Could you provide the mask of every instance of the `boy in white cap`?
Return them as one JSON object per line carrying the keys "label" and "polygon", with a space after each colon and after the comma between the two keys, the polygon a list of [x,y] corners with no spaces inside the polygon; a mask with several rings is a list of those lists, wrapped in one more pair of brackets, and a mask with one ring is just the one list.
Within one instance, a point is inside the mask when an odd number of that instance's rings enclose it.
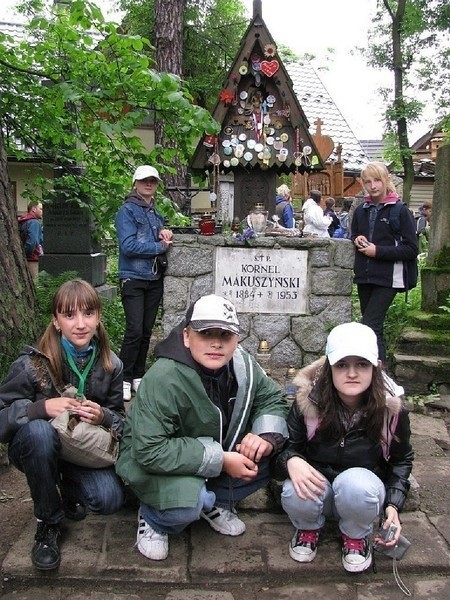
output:
{"label": "boy in white cap", "polygon": [[414,455],[410,443],[410,427],[408,414],[398,395],[404,392],[383,371],[379,360],[376,334],[368,326],[354,322],[337,326],[329,334],[326,347],[326,356],[299,371],[294,381],[297,386],[297,397],[288,415],[289,442],[277,459],[278,475],[287,478],[283,485],[282,504],[296,530],[289,546],[289,556],[299,563],[311,562],[316,556],[320,533],[326,519],[337,520],[342,540],[342,565],[347,572],[358,573],[370,568],[372,555],[368,536],[372,531],[373,521],[379,517],[385,517],[383,528],[386,532],[391,524],[396,528],[394,536],[389,542],[376,535],[375,541],[382,547],[393,548],[398,542],[401,530],[399,513],[406,500]]}
{"label": "boy in white cap", "polygon": [[157,169],[149,165],[142,165],[137,168],[133,176],[133,190],[125,199],[117,214],[115,223],[119,244],[119,273],[121,296],[126,322],[125,332],[120,354],[123,365],[123,399],[127,401],[131,400],[132,391],[136,391],[145,372],[147,357],[151,334],[163,293],[163,274],[158,266],[157,256],[165,253],[172,243],[172,232],[164,227],[163,217],[154,209],[154,197],[160,178]]}
{"label": "boy in white cap", "polygon": [[117,471],[129,485],[141,502],[138,520],[137,545],[140,552],[149,559],[162,560],[168,556],[168,534],[178,534],[194,521],[203,518],[219,533],[235,536],[245,533],[245,525],[235,513],[235,504],[267,483],[269,479],[269,459],[280,450],[287,436],[286,419],[288,408],[279,386],[267,376],[254,359],[239,344],[239,323],[234,305],[228,300],[216,295],[206,295],[191,305],[184,319],[155,350],[157,360],[144,377],[126,420]]}

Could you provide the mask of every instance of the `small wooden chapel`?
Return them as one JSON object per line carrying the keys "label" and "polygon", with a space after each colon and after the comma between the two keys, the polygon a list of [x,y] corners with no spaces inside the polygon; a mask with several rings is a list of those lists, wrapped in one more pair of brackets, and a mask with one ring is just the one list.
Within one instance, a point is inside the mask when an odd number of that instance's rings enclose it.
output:
{"label": "small wooden chapel", "polygon": [[[324,122],[320,116],[321,105],[316,103],[315,133],[311,133],[311,125],[303,109],[289,72],[279,55],[276,44],[263,20],[261,0],[253,0],[253,17],[242,40],[239,50],[225,80],[212,114],[222,128],[217,136],[205,136],[198,144],[191,161],[190,170],[197,174],[209,173],[213,188],[218,197],[217,213],[225,221],[245,217],[256,203],[262,203],[268,211],[272,211],[280,174],[291,175],[291,188],[296,196],[305,200],[311,189],[319,189],[323,194],[338,199],[358,193],[360,186],[356,182],[356,172],[361,169],[358,163],[353,177],[345,179],[345,167],[342,155],[343,148],[340,142],[323,133]],[[357,142],[353,140],[361,164],[367,157]],[[310,75],[311,67],[305,64],[305,71]],[[324,101],[324,117],[329,109]]]}

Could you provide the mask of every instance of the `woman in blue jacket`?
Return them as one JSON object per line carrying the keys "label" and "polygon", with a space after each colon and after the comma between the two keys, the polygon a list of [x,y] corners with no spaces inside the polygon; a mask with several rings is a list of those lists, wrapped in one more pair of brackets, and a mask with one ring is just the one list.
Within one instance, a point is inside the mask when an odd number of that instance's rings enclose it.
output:
{"label": "woman in blue jacket", "polygon": [[163,278],[156,260],[157,255],[164,254],[172,243],[172,232],[163,227],[163,217],[154,209],[154,195],[160,180],[158,172],[153,166],[144,165],[137,168],[133,177],[133,190],[126,198],[116,217],[116,231],[119,242],[119,273],[122,302],[125,314],[126,328],[120,354],[124,371],[123,396],[125,401],[131,400],[131,390],[136,391],[145,372],[146,361],[152,330],[163,293]]}
{"label": "woman in blue jacket", "polygon": [[[418,252],[418,244],[414,219],[408,207],[402,203],[389,176],[386,166],[380,162],[371,162],[361,171],[361,179],[367,194],[364,202],[355,209],[351,225],[351,238],[356,247],[354,270],[354,281],[357,285],[362,317],[361,322],[372,328],[377,336],[380,360],[386,363],[386,353],[383,335],[384,319],[388,309],[397,293],[408,289],[406,262],[416,260]],[[393,208],[400,203],[402,208]]]}

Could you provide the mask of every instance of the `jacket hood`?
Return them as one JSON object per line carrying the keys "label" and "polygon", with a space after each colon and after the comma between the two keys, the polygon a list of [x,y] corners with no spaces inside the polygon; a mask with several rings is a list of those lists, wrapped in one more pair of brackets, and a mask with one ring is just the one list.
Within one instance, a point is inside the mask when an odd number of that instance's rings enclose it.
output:
{"label": "jacket hood", "polygon": [[288,201],[286,197],[284,196],[278,195],[280,196],[276,196],[275,201],[276,206],[278,204],[279,204],[284,201]]}
{"label": "jacket hood", "polygon": [[188,366],[198,371],[197,363],[194,360],[189,350],[184,346],[183,337],[183,330],[185,326],[185,319],[173,329],[167,337],[156,345],[154,351],[154,356],[157,358],[166,358],[171,359]]}
{"label": "jacket hood", "polygon": [[35,214],[33,213],[27,213],[27,214],[20,216],[18,219],[19,222],[22,222],[35,219],[38,220],[39,220]]}
{"label": "jacket hood", "polygon": [[[302,414],[307,418],[317,419],[319,415],[317,402],[314,387],[321,370],[325,363],[326,357],[323,356],[306,367],[299,370],[293,381],[297,388],[296,397],[296,401]],[[398,394],[403,393],[403,389],[395,384],[387,375],[383,374],[385,380],[386,390],[386,408],[394,415],[399,414],[402,406],[402,399],[397,395],[393,395],[394,393]]]}
{"label": "jacket hood", "polygon": [[130,202],[139,206],[146,207],[144,208],[149,208],[153,207],[154,202],[153,200],[149,203],[146,202],[137,192],[133,191],[125,197],[124,202]]}
{"label": "jacket hood", "polygon": [[[382,204],[396,204],[399,200],[400,202],[400,198],[397,193],[391,192],[389,193],[388,193],[384,200],[379,203]],[[372,200],[370,195],[365,195],[364,198],[365,204],[369,205],[372,204]]]}

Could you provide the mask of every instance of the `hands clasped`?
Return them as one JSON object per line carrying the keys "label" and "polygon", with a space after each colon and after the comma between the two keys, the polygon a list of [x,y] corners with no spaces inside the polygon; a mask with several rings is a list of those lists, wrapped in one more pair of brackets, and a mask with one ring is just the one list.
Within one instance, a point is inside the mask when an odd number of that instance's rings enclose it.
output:
{"label": "hands clasped", "polygon": [[257,463],[264,457],[269,456],[273,450],[272,444],[259,436],[249,432],[236,447],[236,452],[225,452],[224,457],[223,470],[232,477],[248,481],[252,480],[258,474],[258,467]]}
{"label": "hands clasped", "polygon": [[66,410],[78,416],[81,421],[87,422],[95,425],[99,425],[103,422],[104,416],[102,407],[98,404],[92,401],[84,399],[81,403],[77,398],[63,397],[52,398],[45,401],[45,408],[49,417],[54,418]]}

